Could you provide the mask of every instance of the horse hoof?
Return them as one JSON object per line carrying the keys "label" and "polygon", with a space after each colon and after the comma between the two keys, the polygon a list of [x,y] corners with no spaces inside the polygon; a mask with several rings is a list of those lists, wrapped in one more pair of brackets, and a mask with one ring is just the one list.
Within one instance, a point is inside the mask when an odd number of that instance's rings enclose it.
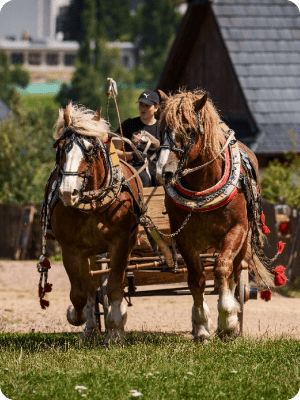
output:
{"label": "horse hoof", "polygon": [[97,341],[98,337],[99,339],[100,334],[98,330],[96,329],[92,329],[88,330],[84,330],[80,335],[81,340],[84,342],[88,342],[92,343],[96,341]]}
{"label": "horse hoof", "polygon": [[67,319],[70,324],[74,326],[78,326],[83,325],[86,321],[86,313],[83,309],[80,315],[76,314],[74,309],[72,305],[70,305],[67,310]]}
{"label": "horse hoof", "polygon": [[218,329],[217,332],[218,337],[223,340],[226,341],[233,340],[239,336],[239,330],[237,325],[236,327],[231,330],[222,330]]}

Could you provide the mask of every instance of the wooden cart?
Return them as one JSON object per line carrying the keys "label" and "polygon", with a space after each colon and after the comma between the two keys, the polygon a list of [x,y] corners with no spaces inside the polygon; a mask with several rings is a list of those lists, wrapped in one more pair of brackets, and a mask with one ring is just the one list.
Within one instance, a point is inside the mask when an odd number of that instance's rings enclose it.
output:
{"label": "wooden cart", "polygon": [[[162,258],[153,252],[143,228],[140,228],[136,245],[131,255],[130,262],[126,271],[125,286],[125,298],[128,303],[128,307],[132,305],[131,299],[134,297],[155,296],[182,295],[191,295],[188,286],[174,285],[180,283],[187,282],[187,270],[180,254],[177,254],[178,265],[174,268],[169,268]],[[147,213],[161,232],[166,234],[170,233],[169,219],[165,212],[164,197],[165,196],[163,187],[158,187],[154,188],[144,188],[144,194],[145,202],[148,208]],[[110,261],[106,254],[96,255],[96,262],[99,266],[99,271],[91,271],[91,275],[101,274],[102,287],[96,291],[96,310],[95,314],[101,332],[101,316],[106,317],[109,306],[105,288],[108,275],[101,270],[109,269],[109,265]],[[250,299],[257,299],[257,287],[249,287],[249,281],[248,266],[244,264],[238,286],[237,286],[235,295],[240,305],[240,311],[238,315],[241,333],[243,329],[243,323],[244,303]],[[218,289],[215,281],[213,272],[215,260],[218,254],[214,253],[207,253],[199,255],[205,267],[206,284],[205,295],[218,294]],[[148,286],[152,284],[155,285],[165,284],[166,288],[155,290],[143,290],[139,288],[142,286]],[[171,248],[173,244],[170,237],[164,237],[164,239]],[[103,307],[103,311],[99,310]]]}

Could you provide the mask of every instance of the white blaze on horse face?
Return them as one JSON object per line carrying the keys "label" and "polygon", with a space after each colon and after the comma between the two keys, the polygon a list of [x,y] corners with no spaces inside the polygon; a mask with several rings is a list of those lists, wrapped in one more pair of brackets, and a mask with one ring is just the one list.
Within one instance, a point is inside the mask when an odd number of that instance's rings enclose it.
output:
{"label": "white blaze on horse face", "polygon": [[[74,205],[79,199],[79,192],[82,186],[83,182],[82,176],[75,175],[63,175],[60,187],[60,196],[65,205]],[[84,158],[84,155],[81,149],[75,141],[70,151],[66,153],[66,160],[63,169],[64,172],[78,172],[80,164]],[[87,142],[90,146],[90,142],[84,141]]]}
{"label": "white blaze on horse face", "polygon": [[165,183],[164,174],[164,168],[169,158],[170,152],[170,148],[169,150],[170,145],[169,141],[167,137],[165,137],[164,143],[163,145],[167,147],[162,148],[160,151],[159,157],[156,166],[156,179],[157,179],[159,183],[163,185]]}

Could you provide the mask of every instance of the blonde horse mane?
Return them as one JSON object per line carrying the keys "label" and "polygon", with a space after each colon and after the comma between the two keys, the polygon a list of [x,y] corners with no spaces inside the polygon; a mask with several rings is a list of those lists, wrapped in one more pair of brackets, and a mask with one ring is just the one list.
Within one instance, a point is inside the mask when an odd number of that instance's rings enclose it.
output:
{"label": "blonde horse mane", "polygon": [[[98,120],[95,118],[95,112],[83,106],[74,104],[71,101],[68,105],[71,125],[70,123],[69,127],[77,133],[81,135],[88,136],[99,137],[103,139],[108,136],[109,130],[109,123],[103,119]],[[59,116],[55,125],[55,131],[53,135],[54,139],[56,140],[61,137],[65,128],[67,128],[65,122],[64,113],[64,109],[59,109]]]}
{"label": "blonde horse mane", "polygon": [[170,97],[163,105],[161,117],[161,125],[163,132],[167,126],[181,136],[186,143],[188,139],[187,127],[202,137],[202,147],[201,151],[211,154],[216,157],[220,150],[220,144],[224,145],[224,136],[219,123],[220,118],[219,114],[210,98],[209,97],[203,108],[199,111],[200,117],[200,123],[203,127],[203,132],[200,131],[194,106],[194,102],[200,99],[207,93],[203,90],[197,89],[191,92],[180,89],[176,94]]}

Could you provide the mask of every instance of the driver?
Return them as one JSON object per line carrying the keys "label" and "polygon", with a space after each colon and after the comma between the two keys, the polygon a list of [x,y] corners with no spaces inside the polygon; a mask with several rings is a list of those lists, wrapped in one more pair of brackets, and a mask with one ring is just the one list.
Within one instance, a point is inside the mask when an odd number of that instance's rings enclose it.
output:
{"label": "driver", "polygon": [[[158,94],[153,91],[147,90],[142,93],[138,99],[138,105],[139,117],[125,120],[122,124],[122,128],[123,136],[132,141],[141,151],[142,158],[149,157],[155,152],[155,148],[158,148],[161,141],[161,133],[159,123],[157,119],[160,109],[160,99]],[[155,169],[146,167],[140,174],[141,179],[144,187],[156,186],[155,173]],[[129,145],[125,143],[126,160],[138,170],[143,164],[143,160],[134,153]],[[124,159],[124,155],[122,149],[122,141],[114,138],[114,142],[118,156],[122,159]],[[151,146],[147,145],[147,138],[152,142]],[[115,132],[120,134],[120,127]]]}

